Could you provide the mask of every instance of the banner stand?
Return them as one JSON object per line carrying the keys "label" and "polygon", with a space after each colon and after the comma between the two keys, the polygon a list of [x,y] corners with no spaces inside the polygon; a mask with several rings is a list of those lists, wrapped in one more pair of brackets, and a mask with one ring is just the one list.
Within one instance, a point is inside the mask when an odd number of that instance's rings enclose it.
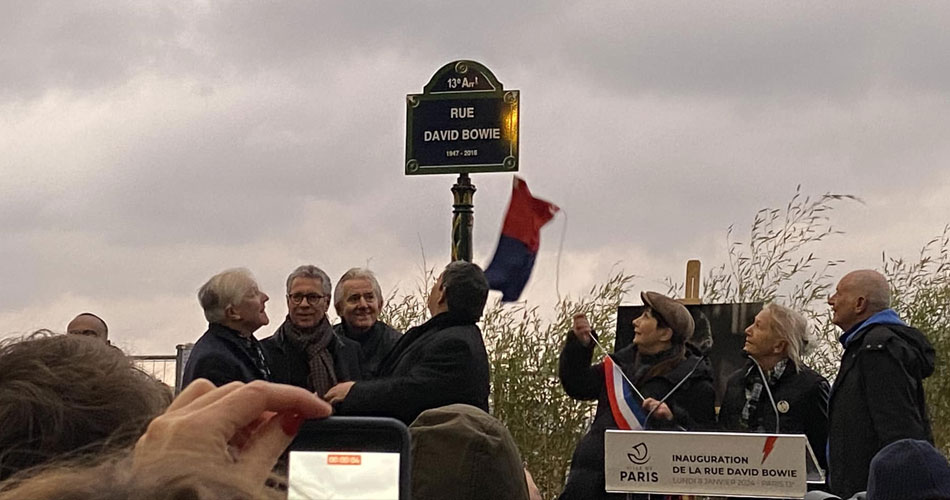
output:
{"label": "banner stand", "polygon": [[608,430],[605,434],[605,475],[607,492],[682,495],[783,498],[803,499],[809,483],[815,484],[824,483],[824,473],[820,467],[805,435],[781,434],[734,433]]}

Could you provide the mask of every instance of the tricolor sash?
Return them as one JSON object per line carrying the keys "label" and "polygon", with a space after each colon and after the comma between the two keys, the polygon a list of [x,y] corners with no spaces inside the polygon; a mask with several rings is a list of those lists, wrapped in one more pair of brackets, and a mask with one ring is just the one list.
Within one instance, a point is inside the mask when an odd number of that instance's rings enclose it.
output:
{"label": "tricolor sash", "polygon": [[604,372],[608,398],[614,419],[619,429],[624,430],[643,430],[646,415],[643,410],[641,400],[632,390],[622,373],[620,367],[615,364],[610,356],[606,356],[604,360]]}

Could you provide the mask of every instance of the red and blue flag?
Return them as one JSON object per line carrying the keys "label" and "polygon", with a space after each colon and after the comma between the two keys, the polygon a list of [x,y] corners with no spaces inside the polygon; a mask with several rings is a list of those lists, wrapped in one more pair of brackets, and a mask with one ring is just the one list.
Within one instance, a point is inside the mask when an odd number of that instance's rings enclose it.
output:
{"label": "red and blue flag", "polygon": [[540,228],[551,220],[559,209],[556,205],[533,197],[524,180],[514,176],[514,181],[511,199],[502,229],[502,233],[494,256],[485,273],[491,289],[503,292],[502,302],[509,302],[518,300],[531,274],[540,244]]}

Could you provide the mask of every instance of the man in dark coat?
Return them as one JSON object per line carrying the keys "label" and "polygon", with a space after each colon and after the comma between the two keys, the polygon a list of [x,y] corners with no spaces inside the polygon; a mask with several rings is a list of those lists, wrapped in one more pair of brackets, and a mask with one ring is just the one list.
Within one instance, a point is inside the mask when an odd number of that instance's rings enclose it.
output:
{"label": "man in dark coat", "polygon": [[457,260],[447,266],[434,285],[429,295],[428,306],[432,318],[422,325],[411,329],[402,337],[380,366],[378,376],[375,380],[342,383],[330,390],[326,397],[341,415],[387,416],[399,419],[408,425],[424,410],[456,403],[470,404],[488,412],[490,373],[488,360],[481,332],[476,323],[481,318],[488,294],[488,284],[483,272],[477,265]]}
{"label": "man in dark coat", "polygon": [[849,273],[838,283],[836,292],[827,300],[833,311],[833,322],[843,330],[840,340],[844,348],[840,369],[832,387],[829,408],[829,438],[828,449],[829,485],[832,492],[841,497],[848,497],[867,488],[870,463],[877,452],[890,443],[905,438],[933,441],[930,424],[925,405],[923,382],[934,370],[934,350],[921,332],[905,324],[890,307],[890,288],[884,276],[873,270],[860,270]]}
{"label": "man in dark coat", "polygon": [[204,378],[219,386],[233,381],[248,382],[255,380],[270,380],[270,372],[259,343],[252,334],[270,321],[265,311],[265,304],[269,297],[260,290],[254,278],[247,269],[237,268],[224,271],[214,276],[199,289],[198,298],[210,327],[195,344],[189,355],[183,374],[182,387],[187,387],[194,379]]}
{"label": "man in dark coat", "polygon": [[[634,343],[612,354],[612,358],[645,398],[643,408],[651,414],[646,423],[648,429],[669,429],[708,430],[715,427],[715,397],[711,365],[688,341],[694,331],[694,322],[686,308],[674,300],[655,292],[643,292],[641,296],[645,306],[643,314],[634,321]],[[627,495],[605,493],[604,438],[606,429],[618,429],[607,394],[608,376],[604,363],[591,364],[594,351],[593,332],[585,315],[577,314],[559,360],[559,376],[566,393],[574,399],[599,401],[590,429],[579,442],[572,457],[567,483],[559,498],[563,500],[622,499]],[[658,403],[666,397],[665,403]]]}
{"label": "man in dark coat", "polygon": [[301,265],[289,275],[286,282],[288,315],[275,334],[261,341],[264,353],[272,372],[271,381],[293,385],[307,389],[323,397],[328,389],[342,381],[361,379],[360,350],[358,343],[335,333],[326,316],[330,298],[330,280],[324,271],[314,265]]}
{"label": "man in dark coat", "polygon": [[[754,321],[745,331],[746,339],[743,350],[749,357],[748,363],[729,378],[718,417],[721,428],[726,431],[798,434],[805,434],[821,466],[826,467],[825,452],[828,424],[827,407],[830,387],[827,380],[802,362],[808,343],[808,322],[799,312],[775,303],[769,303],[759,312]],[[763,383],[763,374],[767,384]]]}
{"label": "man in dark coat", "polygon": [[334,306],[342,321],[334,327],[336,333],[360,344],[362,355],[361,359],[364,379],[372,378],[378,370],[380,364],[403,334],[378,319],[383,303],[383,296],[378,282],[373,272],[363,268],[352,268],[341,277],[334,291]]}

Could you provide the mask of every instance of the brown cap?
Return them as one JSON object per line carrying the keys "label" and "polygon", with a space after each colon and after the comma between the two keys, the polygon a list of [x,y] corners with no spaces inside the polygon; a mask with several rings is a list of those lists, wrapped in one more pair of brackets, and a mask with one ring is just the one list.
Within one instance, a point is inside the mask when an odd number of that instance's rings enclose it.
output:
{"label": "brown cap", "polygon": [[681,344],[689,340],[693,333],[694,329],[694,321],[691,315],[688,311],[685,306],[675,300],[656,292],[647,291],[640,294],[642,300],[644,304],[652,309],[656,315],[660,316],[663,320],[673,331],[673,336],[671,340],[673,344]]}
{"label": "brown cap", "polygon": [[523,466],[517,446],[509,431],[500,421],[478,408],[461,403],[427,410],[420,414],[410,426],[412,450],[412,498],[418,500],[440,500],[448,498],[459,500],[528,500],[529,496]]}

